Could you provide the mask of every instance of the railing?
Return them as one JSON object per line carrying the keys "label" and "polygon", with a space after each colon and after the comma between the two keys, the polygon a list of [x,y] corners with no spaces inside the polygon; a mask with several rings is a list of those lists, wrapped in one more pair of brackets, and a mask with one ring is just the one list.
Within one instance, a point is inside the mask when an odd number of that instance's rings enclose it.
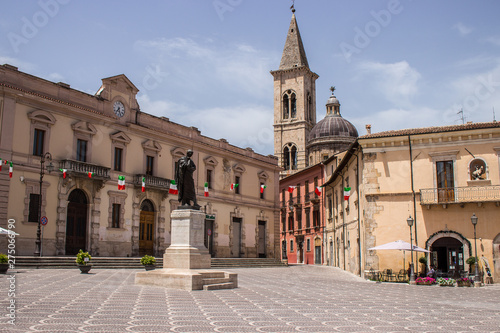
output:
{"label": "railing", "polygon": [[483,202],[500,201],[500,185],[490,185],[488,186],[473,186],[465,187],[443,188],[420,189],[420,202],[422,205],[437,204],[460,203],[475,202]]}
{"label": "railing", "polygon": [[88,176],[89,173],[92,173],[92,177],[103,178],[110,178],[109,174],[110,168],[84,162],[73,160],[62,160],[60,163],[60,169],[66,169],[70,174],[74,174],[78,176]]}
{"label": "railing", "polygon": [[145,183],[146,187],[148,187],[168,191],[170,187],[171,181],[170,179],[163,178],[150,175],[140,174],[136,174],[134,178],[134,185],[138,186],[142,186],[142,179],[145,178]]}

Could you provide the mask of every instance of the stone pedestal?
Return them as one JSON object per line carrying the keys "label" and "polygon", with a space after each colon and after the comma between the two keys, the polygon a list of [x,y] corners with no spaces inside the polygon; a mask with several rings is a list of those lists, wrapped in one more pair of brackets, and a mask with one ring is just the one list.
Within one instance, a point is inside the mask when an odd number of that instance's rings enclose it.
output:
{"label": "stone pedestal", "polygon": [[204,227],[205,213],[196,210],[184,209],[173,210],[171,217],[171,244],[166,250],[163,257],[163,269],[135,273],[135,284],[152,285],[187,290],[199,290],[228,289],[237,288],[237,274],[213,270],[211,269],[211,257],[208,251],[204,245]]}

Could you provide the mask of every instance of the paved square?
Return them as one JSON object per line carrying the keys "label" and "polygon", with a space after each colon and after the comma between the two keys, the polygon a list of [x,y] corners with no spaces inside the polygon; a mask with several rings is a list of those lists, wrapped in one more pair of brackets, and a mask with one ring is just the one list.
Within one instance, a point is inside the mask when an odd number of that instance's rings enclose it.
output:
{"label": "paved square", "polygon": [[[260,332],[500,332],[500,285],[490,285],[480,288],[467,288],[428,286],[410,286],[406,284],[369,282],[335,268],[319,266],[292,266],[277,268],[230,269],[239,275],[239,288],[231,290],[203,291],[184,291],[159,287],[134,285],[135,270],[92,269],[89,275],[80,274],[78,268],[61,270],[52,269],[26,270],[19,269],[15,275],[15,284],[10,283],[11,273],[0,276],[0,331],[13,332]],[[15,325],[10,324],[9,309],[12,300],[15,301]],[[15,288],[15,297],[8,291]]]}

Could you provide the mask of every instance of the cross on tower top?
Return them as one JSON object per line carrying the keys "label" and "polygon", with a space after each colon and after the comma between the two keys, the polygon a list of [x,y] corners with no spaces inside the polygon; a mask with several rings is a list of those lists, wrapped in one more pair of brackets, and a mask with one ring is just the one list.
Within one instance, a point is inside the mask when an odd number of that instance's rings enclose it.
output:
{"label": "cross on tower top", "polygon": [[292,0],[292,6],[290,8],[293,14],[295,11],[294,4],[295,0]]}
{"label": "cross on tower top", "polygon": [[331,86],[330,89],[332,91],[332,95],[333,95],[335,90],[336,90],[335,86]]}

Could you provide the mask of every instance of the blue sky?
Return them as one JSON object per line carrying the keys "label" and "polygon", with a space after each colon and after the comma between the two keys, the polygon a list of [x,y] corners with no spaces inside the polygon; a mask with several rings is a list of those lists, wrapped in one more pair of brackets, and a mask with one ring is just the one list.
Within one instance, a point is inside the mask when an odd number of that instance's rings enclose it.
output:
{"label": "blue sky", "polygon": [[[142,111],[169,118],[175,122],[199,128],[203,134],[217,139],[224,138],[234,145],[251,148],[262,154],[273,154],[273,80],[269,71],[278,69],[291,17],[291,0],[236,0],[104,1],[51,0],[29,1],[3,0],[0,18],[0,62],[18,66],[19,70],[56,82],[66,82],[73,88],[93,94],[99,89],[102,78],[124,73],[140,90],[138,100]],[[460,124],[462,108],[465,121],[481,122],[493,120],[494,111],[500,116],[500,2],[493,0],[475,1],[385,0],[343,1],[321,0],[295,0],[296,15],[311,70],[320,76],[317,82],[317,120],[323,119],[330,86],[335,85],[343,116],[356,126],[360,134],[365,134],[365,124],[372,124],[372,132],[406,128]]]}

